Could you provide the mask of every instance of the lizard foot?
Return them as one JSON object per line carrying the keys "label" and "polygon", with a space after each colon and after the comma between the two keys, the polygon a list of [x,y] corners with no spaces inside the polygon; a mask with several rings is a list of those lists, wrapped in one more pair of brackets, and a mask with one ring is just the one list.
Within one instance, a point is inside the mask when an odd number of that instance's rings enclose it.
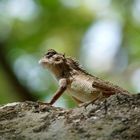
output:
{"label": "lizard foot", "polygon": [[40,111],[48,111],[52,105],[49,103],[38,101],[37,102],[38,106],[37,104],[36,108],[39,112]]}
{"label": "lizard foot", "polygon": [[86,109],[89,104],[90,106],[91,102],[90,100],[90,102],[86,102],[79,105],[77,106],[80,107],[84,107]]}
{"label": "lizard foot", "polygon": [[[95,100],[94,100],[80,104],[80,105],[77,106],[79,107],[84,107],[86,109],[88,105],[92,104],[93,105],[97,99]],[[107,113],[108,108],[107,105],[107,100],[105,98],[104,103],[105,116]]]}
{"label": "lizard foot", "polygon": [[90,101],[80,104],[79,107],[84,107],[86,109],[88,105],[92,104],[93,105],[95,101],[99,99],[100,98],[95,98],[97,99],[94,99]]}

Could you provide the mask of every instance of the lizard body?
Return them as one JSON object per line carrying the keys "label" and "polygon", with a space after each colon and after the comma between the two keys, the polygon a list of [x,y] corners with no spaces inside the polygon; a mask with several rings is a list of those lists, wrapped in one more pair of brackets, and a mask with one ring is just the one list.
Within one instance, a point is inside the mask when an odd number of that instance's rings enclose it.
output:
{"label": "lizard body", "polygon": [[55,94],[50,102],[51,105],[62,95],[64,91],[68,91],[68,93],[73,99],[77,101],[77,103],[87,103],[85,102],[93,103],[95,100],[105,98],[103,97],[108,97],[111,95],[118,93],[122,93],[130,95],[130,93],[122,88],[111,83],[98,78],[90,74],[83,69],[76,60],[72,59],[74,58],[67,57],[66,58],[64,54],[59,53],[52,49],[50,49],[44,56],[44,57],[40,59],[39,63],[41,64],[52,72],[58,81],[59,83],[59,87]]}

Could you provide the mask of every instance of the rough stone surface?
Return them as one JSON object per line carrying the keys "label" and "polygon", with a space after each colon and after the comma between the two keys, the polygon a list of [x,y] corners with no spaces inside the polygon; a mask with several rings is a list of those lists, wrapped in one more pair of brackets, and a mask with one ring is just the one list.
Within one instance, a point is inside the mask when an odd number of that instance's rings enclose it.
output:
{"label": "rough stone surface", "polygon": [[105,100],[101,102],[97,101],[94,105],[89,105],[86,109],[82,107],[71,109],[66,109],[54,107],[47,105],[35,102],[28,101],[24,102],[9,104],[0,106],[0,140],[60,140],[140,140],[140,94],[129,96],[120,94],[118,95],[114,95]]}

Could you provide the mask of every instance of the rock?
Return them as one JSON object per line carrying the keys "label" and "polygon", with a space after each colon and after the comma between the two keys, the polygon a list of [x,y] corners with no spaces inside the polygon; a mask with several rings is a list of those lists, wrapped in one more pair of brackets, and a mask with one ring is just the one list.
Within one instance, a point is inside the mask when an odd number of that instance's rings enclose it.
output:
{"label": "rock", "polygon": [[32,140],[30,139],[37,140],[140,140],[140,95],[138,94],[130,96],[120,94],[118,95],[114,95],[101,102],[97,100],[94,105],[89,105],[86,109],[82,107],[71,109],[66,109],[55,107],[49,105],[36,102],[29,101],[9,104],[0,106],[0,139],[3,140]]}

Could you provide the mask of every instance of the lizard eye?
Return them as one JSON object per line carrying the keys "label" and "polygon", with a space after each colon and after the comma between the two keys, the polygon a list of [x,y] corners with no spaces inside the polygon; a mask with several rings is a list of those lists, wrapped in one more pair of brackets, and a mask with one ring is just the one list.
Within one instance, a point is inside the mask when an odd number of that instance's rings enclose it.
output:
{"label": "lizard eye", "polygon": [[52,57],[51,53],[47,53],[45,56],[47,57],[45,58],[49,58]]}
{"label": "lizard eye", "polygon": [[44,55],[48,58],[49,58],[56,54],[55,52],[48,52],[48,53]]}
{"label": "lizard eye", "polygon": [[49,58],[56,54],[57,53],[53,50],[51,50],[45,54],[46,58]]}

